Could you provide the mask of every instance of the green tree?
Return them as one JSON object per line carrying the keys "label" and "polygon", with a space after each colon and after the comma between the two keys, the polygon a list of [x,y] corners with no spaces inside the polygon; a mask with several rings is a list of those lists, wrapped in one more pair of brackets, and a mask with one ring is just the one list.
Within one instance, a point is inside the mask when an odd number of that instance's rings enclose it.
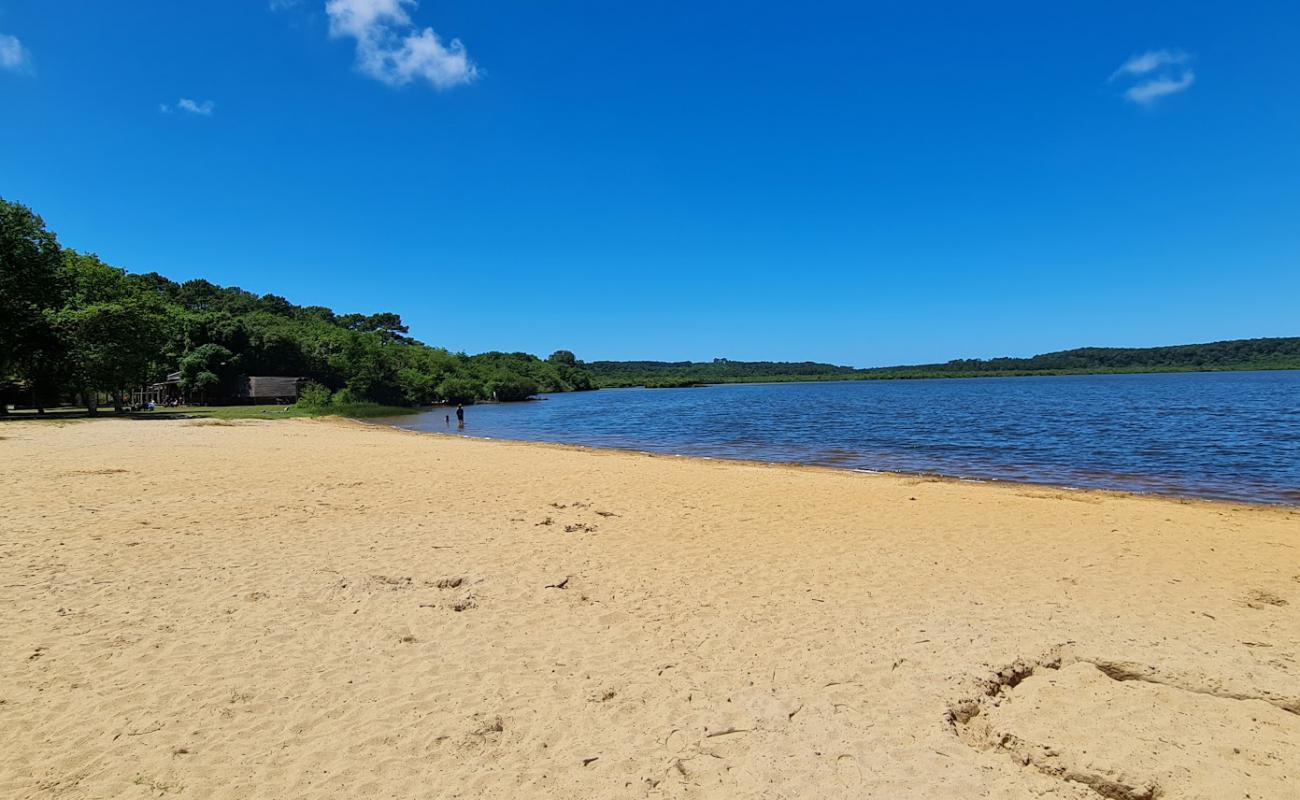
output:
{"label": "green tree", "polygon": [[165,338],[165,314],[157,299],[146,297],[128,297],[119,302],[107,302],[66,309],[56,314],[56,324],[68,346],[71,365],[69,371],[74,385],[81,393],[89,411],[95,414],[99,390],[109,391],[116,411],[122,411],[122,397],[130,389],[144,384],[155,367]]}
{"label": "green tree", "polygon": [[538,393],[539,389],[537,382],[527,376],[508,373],[499,373],[488,380],[484,388],[487,395],[492,399],[503,402],[527,400]]}
{"label": "green tree", "polygon": [[54,233],[47,230],[42,219],[25,206],[0,199],[0,380],[11,375],[26,387],[39,411],[55,395],[66,364],[66,348],[58,335],[52,316],[65,303],[68,287],[62,268],[62,252]]}
{"label": "green tree", "polygon": [[389,312],[383,312],[373,315],[351,314],[339,316],[336,321],[344,328],[360,333],[376,333],[384,343],[401,342],[411,342],[403,335],[409,332],[409,328],[402,321],[399,315]]}
{"label": "green tree", "polygon": [[397,380],[403,397],[407,404],[414,406],[427,405],[431,403],[436,399],[439,376],[408,367],[400,370],[397,374]]}
{"label": "green tree", "polygon": [[209,343],[192,350],[180,362],[180,377],[181,387],[188,392],[197,392],[204,402],[210,402],[213,397],[229,380],[234,374],[238,366],[236,357],[231,351],[221,345]]}
{"label": "green tree", "polygon": [[396,359],[383,344],[378,334],[369,333],[355,335],[349,343],[344,357],[348,376],[345,387],[351,397],[365,399],[384,404],[400,404],[404,401],[401,384],[398,379]]}
{"label": "green tree", "polygon": [[576,365],[576,358],[573,352],[566,350],[557,350],[550,355],[547,359],[548,362],[572,367]]}
{"label": "green tree", "polygon": [[437,390],[439,398],[448,403],[472,403],[482,395],[483,387],[481,383],[469,378],[452,376],[447,378],[440,383]]}
{"label": "green tree", "polygon": [[124,271],[107,265],[94,255],[63,250],[63,272],[71,288],[67,305],[52,317],[68,353],[68,379],[70,386],[81,394],[92,414],[96,409],[97,392],[108,391],[118,412],[122,410],[121,400],[126,391],[146,383],[151,373],[158,371],[171,326],[164,301],[139,281],[129,279]]}

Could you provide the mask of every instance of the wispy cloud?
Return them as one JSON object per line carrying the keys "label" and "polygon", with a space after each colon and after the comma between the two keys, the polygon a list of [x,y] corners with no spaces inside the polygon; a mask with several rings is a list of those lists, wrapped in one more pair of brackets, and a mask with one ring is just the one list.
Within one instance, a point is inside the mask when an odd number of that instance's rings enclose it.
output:
{"label": "wispy cloud", "polygon": [[1161,97],[1184,91],[1192,86],[1195,80],[1195,74],[1191,68],[1186,66],[1191,59],[1190,55],[1182,51],[1162,49],[1149,51],[1132,57],[1111,74],[1109,81],[1130,77],[1139,79],[1124,92],[1124,97],[1129,101],[1143,105],[1149,104]]}
{"label": "wispy cloud", "polygon": [[30,69],[30,55],[17,37],[5,34],[0,34],[0,69],[6,69],[16,71],[25,71]]}
{"label": "wispy cloud", "polygon": [[269,0],[269,6],[272,11],[280,11],[295,7],[300,4],[301,0]]}
{"label": "wispy cloud", "polygon": [[159,111],[162,113],[171,113],[175,110],[183,111],[192,114],[202,116],[212,116],[215,110],[215,104],[212,100],[207,100],[200,102],[187,98],[180,98],[173,107],[165,103],[159,105]]}
{"label": "wispy cloud", "polygon": [[432,28],[417,30],[406,10],[417,6],[415,0],[326,0],[331,36],[356,39],[357,67],[362,73],[393,86],[402,86],[418,80],[424,80],[437,89],[445,89],[473,82],[479,71],[458,38],[445,44]]}
{"label": "wispy cloud", "polygon": [[187,112],[199,115],[207,116],[211,116],[215,109],[215,103],[210,100],[199,102],[186,98],[180,98],[177,103],[177,107]]}
{"label": "wispy cloud", "polygon": [[1167,66],[1184,64],[1189,60],[1190,56],[1182,51],[1161,50],[1149,51],[1131,58],[1118,68],[1110,77],[1111,81],[1126,75],[1140,76]]}
{"label": "wispy cloud", "polygon": [[1148,104],[1163,96],[1181,92],[1191,87],[1195,79],[1194,71],[1186,70],[1177,77],[1161,77],[1141,82],[1125,91],[1124,95],[1128,100],[1141,104]]}

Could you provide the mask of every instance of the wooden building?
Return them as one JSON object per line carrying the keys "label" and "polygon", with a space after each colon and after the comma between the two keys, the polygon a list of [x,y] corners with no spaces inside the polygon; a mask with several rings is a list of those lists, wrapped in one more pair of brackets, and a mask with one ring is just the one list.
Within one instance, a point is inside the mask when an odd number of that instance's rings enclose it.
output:
{"label": "wooden building", "polygon": [[[307,378],[286,376],[243,376],[238,377],[222,388],[221,392],[210,400],[216,404],[263,404],[296,402],[303,385],[307,382]],[[179,371],[168,374],[165,380],[151,384],[132,393],[131,402],[137,405],[147,405],[150,401],[160,406],[175,403],[188,404],[201,399],[183,390]]]}
{"label": "wooden building", "polygon": [[298,377],[274,376],[241,376],[236,382],[233,398],[235,402],[264,403],[291,403],[295,402],[306,379]]}
{"label": "wooden building", "polygon": [[131,403],[136,406],[143,406],[151,402],[160,405],[167,405],[173,402],[184,402],[184,394],[180,385],[180,371],[169,373],[164,381],[154,383],[132,392]]}

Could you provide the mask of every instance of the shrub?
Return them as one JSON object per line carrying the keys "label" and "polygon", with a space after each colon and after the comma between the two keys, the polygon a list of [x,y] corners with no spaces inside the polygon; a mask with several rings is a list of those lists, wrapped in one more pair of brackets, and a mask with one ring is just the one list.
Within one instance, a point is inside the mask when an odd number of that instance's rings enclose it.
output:
{"label": "shrub", "polygon": [[308,409],[319,409],[330,405],[332,394],[328,388],[318,383],[308,382],[301,390],[296,405]]}
{"label": "shrub", "polygon": [[468,378],[450,377],[438,385],[437,394],[442,400],[449,403],[471,403],[483,394],[483,386],[478,382]]}
{"label": "shrub", "polygon": [[488,381],[485,387],[488,396],[496,400],[504,402],[525,400],[538,393],[539,389],[537,382],[525,376],[505,373],[496,375]]}
{"label": "shrub", "polygon": [[332,404],[338,406],[352,405],[369,402],[367,398],[346,387],[334,393],[332,400]]}

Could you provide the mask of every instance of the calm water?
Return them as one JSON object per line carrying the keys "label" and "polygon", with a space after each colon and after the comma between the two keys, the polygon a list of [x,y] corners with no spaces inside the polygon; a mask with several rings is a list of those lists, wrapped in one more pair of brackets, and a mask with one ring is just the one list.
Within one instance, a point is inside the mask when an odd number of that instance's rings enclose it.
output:
{"label": "calm water", "polygon": [[[687,389],[628,389],[553,395],[536,402],[467,407],[464,435],[568,443],[688,455],[816,464],[847,468],[1117,489],[1260,502],[1300,504],[1300,371],[734,385]],[[415,430],[447,431],[443,409],[383,422]]]}

